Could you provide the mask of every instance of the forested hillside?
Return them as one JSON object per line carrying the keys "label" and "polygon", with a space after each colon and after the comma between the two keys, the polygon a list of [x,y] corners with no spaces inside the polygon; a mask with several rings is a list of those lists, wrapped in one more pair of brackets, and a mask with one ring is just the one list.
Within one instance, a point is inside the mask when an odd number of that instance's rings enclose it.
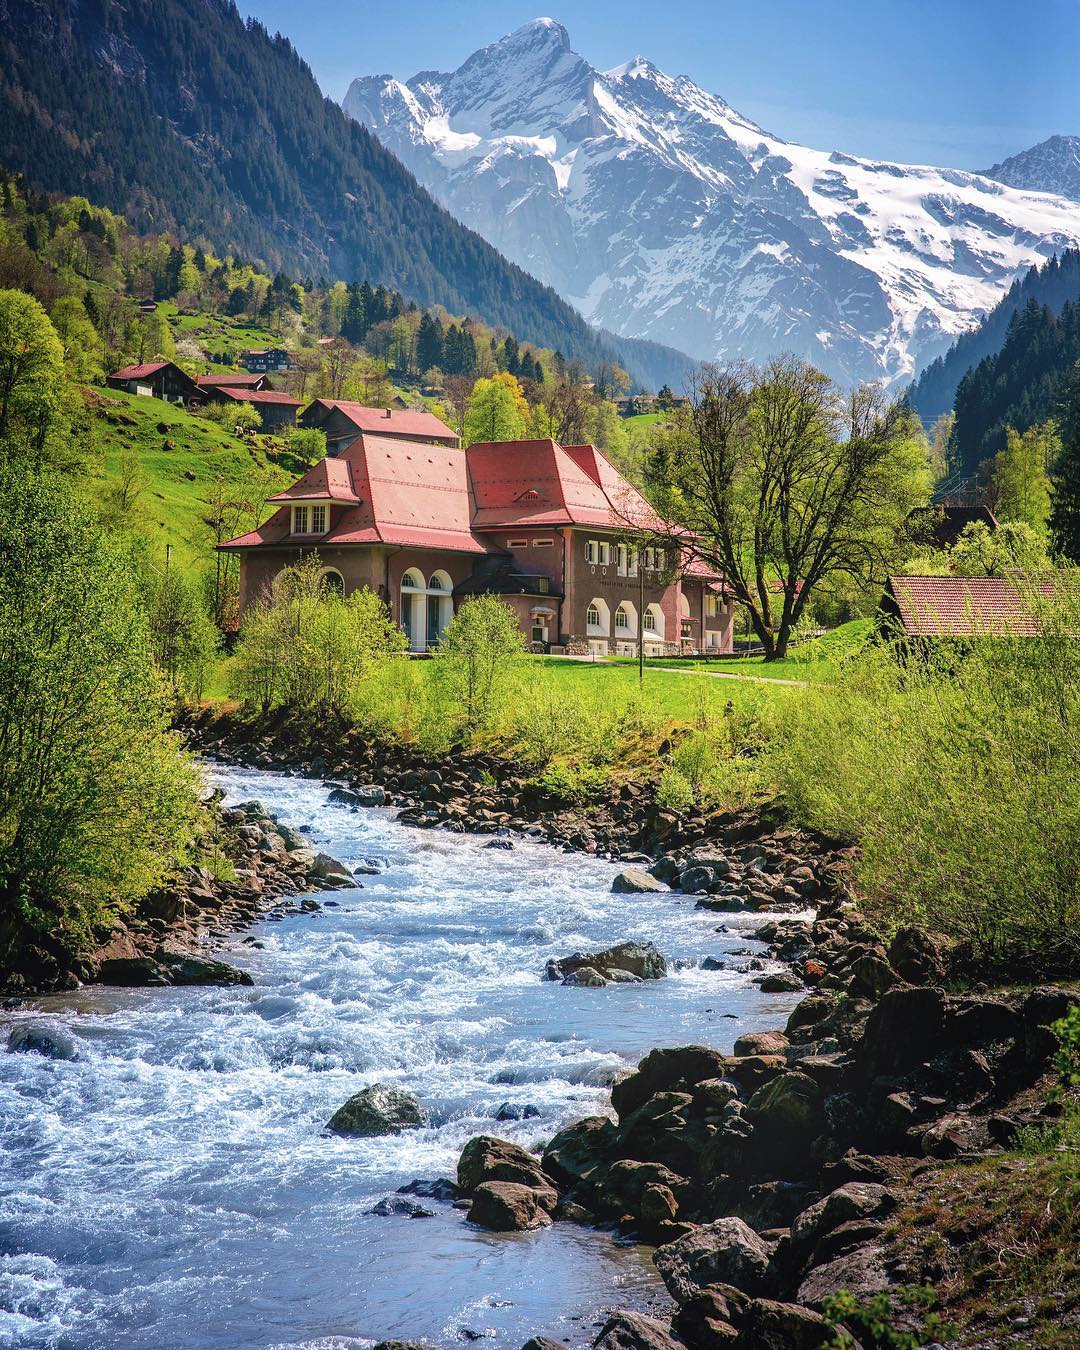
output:
{"label": "forested hillside", "polygon": [[[231,0],[138,0],[1,0],[0,16],[0,160],[42,190],[77,193],[122,213],[142,232],[172,230],[182,239],[257,260],[269,271],[352,281],[367,278],[399,291],[419,305],[443,304],[453,312],[469,312],[592,365],[616,352],[549,288],[535,281],[442,209],[392,155],[321,93],[308,67],[283,37],[272,37],[255,21],[244,23]],[[654,386],[669,378],[679,354],[620,345],[636,377]]]}
{"label": "forested hillside", "polygon": [[1080,302],[1066,301],[1059,315],[1033,298],[1010,320],[1001,351],[986,357],[962,378],[956,393],[955,414],[948,451],[952,470],[970,474],[1005,447],[1007,426],[1021,433],[1060,414],[1080,357]]}
{"label": "forested hillside", "polygon": [[1057,315],[1066,302],[1080,300],[1080,250],[1068,249],[1039,268],[1034,267],[1014,283],[1007,294],[979,325],[959,338],[945,355],[936,359],[922,371],[911,390],[911,403],[927,425],[953,407],[959,386],[965,375],[982,360],[999,352],[1005,342],[1012,318],[1032,300]]}

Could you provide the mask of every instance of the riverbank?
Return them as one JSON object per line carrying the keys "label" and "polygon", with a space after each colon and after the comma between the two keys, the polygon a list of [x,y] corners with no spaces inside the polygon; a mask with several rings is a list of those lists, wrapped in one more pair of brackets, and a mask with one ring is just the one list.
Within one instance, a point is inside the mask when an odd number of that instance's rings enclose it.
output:
{"label": "riverbank", "polygon": [[[203,862],[182,869],[169,883],[146,896],[133,911],[79,945],[70,944],[14,925],[0,936],[0,995],[23,996],[75,989],[84,984],[99,983],[129,987],[244,983],[244,975],[211,955],[213,948],[266,914],[288,912],[293,896],[356,884],[351,874],[333,859],[312,849],[305,836],[276,821],[257,801],[224,810],[216,794],[204,804]],[[300,906],[318,910],[317,901],[305,900]]]}

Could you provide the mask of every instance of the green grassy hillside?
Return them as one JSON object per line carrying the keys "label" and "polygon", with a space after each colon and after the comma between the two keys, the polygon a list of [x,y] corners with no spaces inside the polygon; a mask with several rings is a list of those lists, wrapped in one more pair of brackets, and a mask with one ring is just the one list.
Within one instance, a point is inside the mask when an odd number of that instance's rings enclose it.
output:
{"label": "green grassy hillside", "polygon": [[208,420],[161,401],[97,387],[88,394],[99,453],[94,488],[116,509],[130,514],[164,556],[165,544],[172,544],[175,563],[190,567],[210,558],[213,541],[212,519],[215,497],[224,496],[230,500],[249,499],[266,514],[265,497],[294,480],[305,468],[281,441],[262,436],[242,440]]}

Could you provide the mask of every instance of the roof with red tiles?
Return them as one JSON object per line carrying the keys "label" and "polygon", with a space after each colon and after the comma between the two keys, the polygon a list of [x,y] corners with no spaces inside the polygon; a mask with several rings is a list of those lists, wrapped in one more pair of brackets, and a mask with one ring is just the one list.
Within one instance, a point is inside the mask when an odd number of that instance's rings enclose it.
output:
{"label": "roof with red tiles", "polygon": [[249,402],[254,405],[263,404],[270,404],[287,405],[295,407],[300,407],[300,400],[282,391],[268,390],[255,390],[244,388],[237,388],[226,386],[218,386],[216,392],[231,398],[238,402]]}
{"label": "roof with red tiles", "polygon": [[424,440],[445,441],[456,446],[457,438],[454,432],[432,413],[421,410],[376,408],[349,401],[329,399],[317,399],[307,411],[317,416],[320,408],[339,411],[362,432],[382,436],[398,436]]}
{"label": "roof with red tiles", "polygon": [[109,379],[129,380],[146,378],[174,364],[169,361],[158,361],[127,366],[112,373]]}
{"label": "roof with red tiles", "polygon": [[[624,530],[635,517],[648,529],[660,524],[645,500],[591,447],[577,447],[572,455],[550,440],[478,444],[463,452],[455,447],[361,433],[341,454],[317,464],[289,489],[269,499],[275,502],[326,500],[354,504],[337,519],[322,540],[328,544],[387,544],[482,554],[499,550],[482,535],[496,529],[575,525]],[[231,541],[223,547],[245,548],[281,542],[289,537],[288,509],[285,505],[261,529]]]}
{"label": "roof with red tiles", "polygon": [[263,373],[228,373],[216,375],[199,375],[196,381],[200,387],[219,388],[232,386],[237,387],[256,387],[267,382],[267,376]]}
{"label": "roof with red tiles", "polygon": [[314,500],[356,504],[360,501],[353,484],[351,464],[345,460],[326,458],[312,467],[295,483],[287,489],[268,498],[269,502],[309,501]]}
{"label": "roof with red tiles", "polygon": [[[881,608],[896,617],[909,637],[978,636],[1036,636],[1041,630],[1041,625],[1033,607],[1031,591],[1024,583],[1012,578],[984,577],[963,577],[895,576],[888,579]],[[1045,579],[1033,588],[1047,599],[1054,594],[1055,581]]]}
{"label": "roof with red tiles", "polygon": [[550,439],[481,443],[470,446],[467,453],[475,506],[472,528],[486,530],[522,525],[535,526],[579,525],[613,529],[656,528],[661,524],[645,499],[592,446],[562,447]]}

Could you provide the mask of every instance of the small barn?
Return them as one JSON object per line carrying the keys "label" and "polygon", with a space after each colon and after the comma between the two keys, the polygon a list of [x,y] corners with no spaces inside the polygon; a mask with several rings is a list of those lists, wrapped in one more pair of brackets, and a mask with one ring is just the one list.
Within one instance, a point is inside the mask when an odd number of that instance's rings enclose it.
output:
{"label": "small barn", "polygon": [[199,397],[199,385],[172,361],[158,361],[124,367],[108,376],[106,382],[108,386],[133,394],[156,398],[175,403],[186,403]]}
{"label": "small barn", "polygon": [[1018,577],[892,576],[887,581],[876,618],[876,630],[885,636],[916,641],[994,636],[1035,637],[1043,632],[1035,597],[1053,598],[1057,583],[1052,578],[1030,583]]}
{"label": "small barn", "polygon": [[201,386],[203,394],[217,402],[241,404],[249,403],[261,417],[261,430],[273,435],[284,428],[297,426],[297,411],[301,405],[299,400],[286,393],[269,389],[259,390],[229,385]]}

